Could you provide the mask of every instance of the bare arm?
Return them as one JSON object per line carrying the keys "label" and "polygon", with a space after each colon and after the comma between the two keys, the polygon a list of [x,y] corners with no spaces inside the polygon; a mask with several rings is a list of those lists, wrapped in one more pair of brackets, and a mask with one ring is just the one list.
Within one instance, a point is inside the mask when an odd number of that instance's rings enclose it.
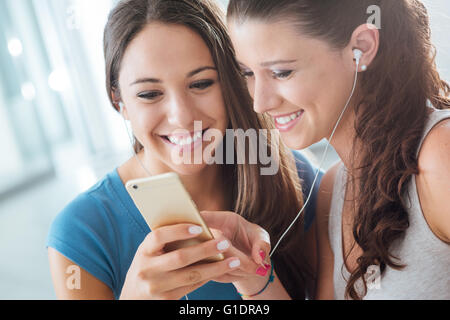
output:
{"label": "bare arm", "polygon": [[419,155],[418,163],[419,165],[419,173],[416,178],[417,190],[419,195],[422,211],[427,222],[434,234],[443,242],[450,243],[450,207],[448,204],[448,198],[450,194],[450,170],[448,166],[450,159],[450,120],[446,120],[435,126],[425,140]]}
{"label": "bare arm", "polygon": [[113,300],[114,296],[112,290],[104,283],[65,257],[53,248],[48,248],[48,255],[53,283],[57,298],[61,300]]}

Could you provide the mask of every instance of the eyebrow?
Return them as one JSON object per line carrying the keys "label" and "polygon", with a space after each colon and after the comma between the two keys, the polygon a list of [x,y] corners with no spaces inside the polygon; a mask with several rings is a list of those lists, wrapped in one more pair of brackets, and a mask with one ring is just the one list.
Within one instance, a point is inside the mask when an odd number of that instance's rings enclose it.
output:
{"label": "eyebrow", "polygon": [[188,78],[192,77],[197,74],[206,70],[213,70],[217,71],[218,70],[214,67],[209,66],[205,66],[200,68],[199,68],[188,73],[187,76]]}
{"label": "eyebrow", "polygon": [[[195,75],[206,70],[213,70],[217,71],[217,68],[209,66],[204,66],[189,72],[187,75],[187,78],[193,77]],[[162,83],[162,80],[154,78],[140,78],[130,84],[130,86],[141,83]]]}
{"label": "eyebrow", "polygon": [[130,86],[141,83],[148,83],[146,82],[153,83],[162,83],[162,81],[158,79],[152,78],[140,78],[142,79],[138,79],[130,84]]}
{"label": "eyebrow", "polygon": [[293,63],[298,61],[296,60],[275,60],[277,61],[272,61],[264,62],[260,64],[263,67],[267,67],[279,64],[288,64]]}

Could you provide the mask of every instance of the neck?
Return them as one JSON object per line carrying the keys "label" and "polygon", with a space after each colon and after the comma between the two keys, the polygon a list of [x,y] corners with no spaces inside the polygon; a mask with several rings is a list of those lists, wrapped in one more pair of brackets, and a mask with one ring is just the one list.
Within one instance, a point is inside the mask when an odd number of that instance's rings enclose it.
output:
{"label": "neck", "polygon": [[345,210],[350,210],[351,220],[355,214],[355,208],[356,204],[353,200],[357,199],[359,193],[358,174],[354,168],[359,166],[361,162],[360,158],[358,155],[358,150],[360,150],[360,146],[357,141],[355,147],[355,139],[356,133],[354,127],[355,116],[354,112],[350,112],[348,116],[344,120],[336,131],[335,135],[331,143],[344,165],[348,173],[344,191],[345,198],[351,205]]}
{"label": "neck", "polygon": [[340,158],[347,170],[353,171],[353,167],[358,165],[359,161],[358,156],[358,151],[359,147],[354,145],[354,140],[356,133],[354,127],[355,115],[353,111],[349,111],[344,117],[342,121],[337,129],[333,138],[331,144]]}
{"label": "neck", "polygon": [[[226,192],[225,187],[222,182],[224,177],[222,167],[219,165],[215,164],[213,165],[206,165],[203,169],[196,173],[187,175],[179,174],[180,179],[188,192],[200,211],[206,210],[211,211],[225,211],[227,208]],[[167,166],[155,163],[154,159],[144,150],[138,154],[141,164],[137,161],[135,162],[137,176],[148,176],[147,170],[153,175],[156,175],[172,171],[174,171]],[[141,163],[146,169],[142,168]]]}
{"label": "neck", "polygon": [[225,187],[223,184],[223,177],[222,168],[218,165],[208,165],[197,174],[189,175],[180,175],[180,178],[187,190],[198,207],[200,211],[206,210],[211,211],[225,211],[227,208]]}

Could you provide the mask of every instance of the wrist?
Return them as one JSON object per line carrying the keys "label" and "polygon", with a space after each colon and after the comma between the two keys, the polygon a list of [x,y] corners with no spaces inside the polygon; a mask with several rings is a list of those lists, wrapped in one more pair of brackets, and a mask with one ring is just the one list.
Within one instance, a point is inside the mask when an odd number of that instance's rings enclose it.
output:
{"label": "wrist", "polygon": [[268,280],[270,275],[270,270],[271,266],[265,263],[265,269],[261,267],[257,269],[254,275],[249,275],[245,277],[240,277],[241,280],[233,282],[233,284],[239,293],[244,293],[249,295],[260,290],[264,287]]}
{"label": "wrist", "polygon": [[274,280],[275,276],[273,264],[271,264],[271,268],[267,271],[269,271],[267,275],[257,280],[255,279],[247,280],[246,283],[242,283],[242,282],[235,284],[235,286],[240,296],[245,299],[259,296],[261,294],[267,289]]}
{"label": "wrist", "polygon": [[239,294],[247,295],[248,296],[260,291],[265,285],[267,282],[269,278],[270,273],[269,273],[264,277],[258,276],[254,276],[248,277],[244,280],[233,282],[233,284]]}

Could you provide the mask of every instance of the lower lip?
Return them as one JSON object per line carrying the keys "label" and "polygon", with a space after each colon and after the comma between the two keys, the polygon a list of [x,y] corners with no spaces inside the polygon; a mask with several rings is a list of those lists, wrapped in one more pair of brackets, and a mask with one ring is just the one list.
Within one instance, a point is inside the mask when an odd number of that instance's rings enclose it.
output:
{"label": "lower lip", "polygon": [[276,128],[281,132],[285,132],[289,131],[302,119],[304,112],[303,110],[301,114],[301,115],[295,119],[288,123],[284,124],[280,124],[274,120]]}

